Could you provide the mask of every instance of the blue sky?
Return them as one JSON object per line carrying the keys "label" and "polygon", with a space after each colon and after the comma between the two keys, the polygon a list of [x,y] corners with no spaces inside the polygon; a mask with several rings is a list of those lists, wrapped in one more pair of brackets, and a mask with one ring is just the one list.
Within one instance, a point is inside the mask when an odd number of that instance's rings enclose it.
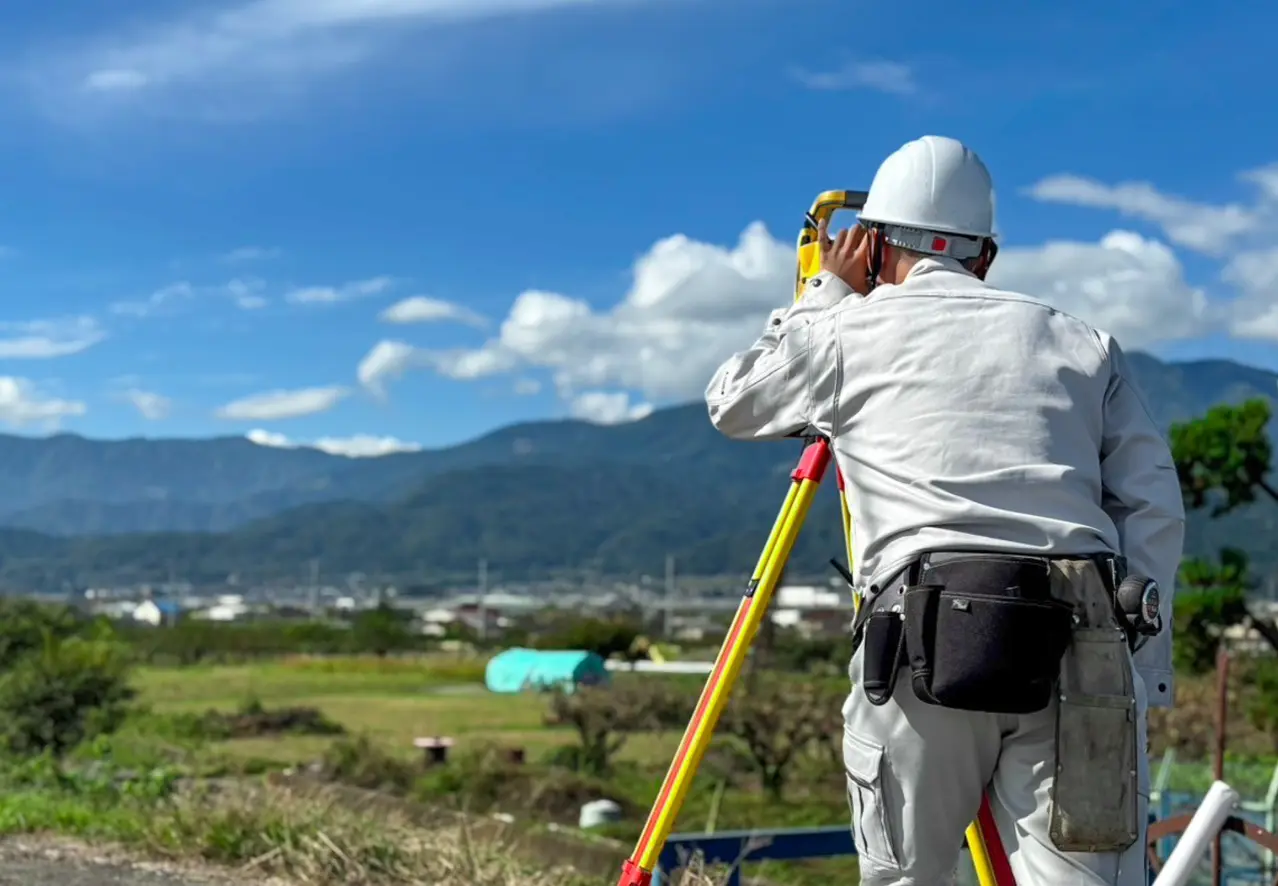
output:
{"label": "blue sky", "polygon": [[1278,369],[1278,145],[1272,113],[1274,11],[1241,2],[1171,10],[1152,4],[958,4],[921,1],[901,20],[887,7],[836,0],[751,0],[215,0],[183,3],[12,0],[0,39],[0,407],[0,421],[21,434],[63,428],[96,437],[245,435],[267,443],[307,441],[350,453],[456,442],[512,421],[572,415],[616,422],[698,394],[718,360],[752,340],[769,308],[787,302],[796,222],[817,191],[867,185],[881,159],[905,141],[929,132],[962,138],[980,153],[995,175],[1003,246],[995,280],[1039,294],[1115,333],[1125,345],[1176,358],[1221,355]]}

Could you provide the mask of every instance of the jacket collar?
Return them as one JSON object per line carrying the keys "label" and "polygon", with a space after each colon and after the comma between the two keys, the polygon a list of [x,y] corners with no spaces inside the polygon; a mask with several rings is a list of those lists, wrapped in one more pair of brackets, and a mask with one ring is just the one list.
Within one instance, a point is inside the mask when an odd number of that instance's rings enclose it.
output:
{"label": "jacket collar", "polygon": [[944,256],[929,256],[919,260],[912,266],[905,279],[907,280],[939,271],[947,271],[960,273],[975,278],[958,260]]}

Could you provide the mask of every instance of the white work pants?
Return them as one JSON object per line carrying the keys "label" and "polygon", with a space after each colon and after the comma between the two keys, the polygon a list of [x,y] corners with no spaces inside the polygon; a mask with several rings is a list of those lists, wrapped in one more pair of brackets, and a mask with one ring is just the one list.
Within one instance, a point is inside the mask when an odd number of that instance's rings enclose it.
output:
{"label": "white work pants", "polygon": [[1134,673],[1138,728],[1137,743],[1140,838],[1123,853],[1065,853],[1055,847],[1049,835],[1050,800],[1054,778],[1057,704],[1033,715],[997,715],[947,709],[921,702],[913,693],[908,668],[900,671],[892,698],[884,706],[871,705],[860,686],[862,667],[860,648],[849,667],[855,685],[844,706],[844,754],[854,837],[858,851],[862,886],[949,886],[968,825],[975,819],[983,792],[988,789],[999,832],[1018,886],[1147,886],[1145,827],[1148,813],[1149,781],[1146,730],[1147,695],[1142,679]]}

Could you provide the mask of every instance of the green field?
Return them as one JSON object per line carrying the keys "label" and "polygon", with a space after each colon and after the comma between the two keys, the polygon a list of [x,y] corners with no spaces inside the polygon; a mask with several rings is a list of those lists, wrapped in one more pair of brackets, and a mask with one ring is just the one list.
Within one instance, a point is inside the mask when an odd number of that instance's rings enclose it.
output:
{"label": "green field", "polygon": [[[535,695],[499,696],[488,692],[482,684],[482,663],[424,657],[409,659],[288,659],[256,664],[139,670],[134,682],[143,703],[157,713],[197,713],[209,709],[232,711],[254,698],[267,707],[294,706],[315,707],[353,733],[367,735],[389,754],[409,759],[421,754],[411,744],[418,736],[447,736],[455,738],[457,751],[487,743],[524,748],[531,758],[574,742],[571,731],[543,726],[546,699]],[[276,761],[286,765],[314,760],[333,739],[313,736],[283,736],[218,742],[212,750],[235,757]],[[679,735],[638,735],[630,738],[619,759],[646,765],[667,763],[677,744]]]}
{"label": "green field", "polygon": [[[608,830],[628,848],[636,835],[680,737],[677,731],[631,735],[619,753],[614,773],[606,779],[583,779],[551,765],[556,752],[577,742],[572,728],[545,726],[548,698],[534,694],[512,696],[489,694],[482,683],[483,659],[434,656],[402,658],[287,658],[251,664],[140,669],[133,680],[150,715],[127,727],[117,743],[122,757],[134,746],[144,756],[154,755],[158,747],[205,771],[258,772],[317,762],[334,743],[365,736],[373,749],[418,772],[429,793],[415,798],[440,805],[480,803],[531,820],[556,819],[571,826],[580,803],[603,794],[621,800],[628,813],[625,822]],[[713,755],[731,747],[731,740],[719,738],[694,784],[675,831],[704,831],[712,815],[719,829],[845,824],[848,816],[840,772],[828,760],[806,759],[797,765],[782,802],[766,796],[748,775],[728,776]],[[313,707],[346,729],[348,736],[278,735],[168,746],[161,730],[147,731],[173,715],[239,710],[252,700],[269,709],[292,706]],[[468,769],[457,779],[427,776],[412,742],[417,736],[447,736],[455,739],[453,769],[470,753],[492,746],[524,749],[528,761],[517,780],[509,772],[490,778]],[[828,882],[833,877],[854,882],[854,859],[759,869],[770,881],[790,883]],[[1272,771],[1269,757],[1231,758],[1227,775],[1250,798],[1262,796]],[[1204,788],[1209,780],[1209,769],[1199,760],[1176,765],[1170,787],[1181,790]],[[619,675],[617,684],[663,677]],[[698,680],[684,680],[688,692],[695,692]],[[477,785],[475,796],[463,795]]]}
{"label": "green field", "polygon": [[[378,750],[412,765],[420,765],[414,737],[441,735],[453,738],[456,757],[490,746],[523,748],[527,756],[527,779],[496,798],[497,807],[538,819],[543,812],[572,825],[580,803],[604,794],[619,800],[627,811],[627,819],[607,832],[628,847],[637,835],[680,738],[680,731],[631,735],[618,755],[614,774],[606,780],[569,777],[548,764],[555,751],[576,743],[572,728],[545,726],[548,698],[534,694],[511,696],[490,694],[482,684],[482,661],[439,657],[371,658],[292,658],[252,664],[139,669],[134,679],[142,704],[152,712],[119,737],[120,755],[128,755],[130,746],[142,746],[140,753],[153,754],[164,740],[146,730],[168,715],[201,713],[207,710],[235,711],[252,699],[267,708],[296,706],[315,707],[355,736],[366,736]],[[842,825],[848,816],[841,774],[823,761],[803,761],[783,802],[766,797],[748,778],[726,780],[711,753],[688,797],[676,831],[702,831],[712,819],[719,828]],[[262,771],[317,761],[338,737],[284,735],[218,741],[180,749],[186,763],[212,770]],[[755,867],[772,880],[797,883],[821,882],[835,876],[855,882],[854,859],[780,867]],[[618,685],[653,676],[618,675]],[[445,804],[455,800],[444,792],[433,799]],[[518,808],[523,794],[539,797]],[[699,680],[685,681],[689,692],[695,692]],[[716,749],[730,743],[716,738]]]}

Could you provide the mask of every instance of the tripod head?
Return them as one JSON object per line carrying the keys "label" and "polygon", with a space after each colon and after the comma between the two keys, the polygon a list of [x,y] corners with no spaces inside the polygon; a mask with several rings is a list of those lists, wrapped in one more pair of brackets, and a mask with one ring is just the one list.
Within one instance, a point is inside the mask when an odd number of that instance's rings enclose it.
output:
{"label": "tripod head", "polygon": [[820,245],[818,241],[818,225],[823,220],[829,221],[839,210],[857,211],[863,207],[868,195],[867,191],[831,190],[818,195],[805,215],[804,223],[798,238],[797,249],[797,266],[795,296],[797,300],[806,284],[820,269]]}

